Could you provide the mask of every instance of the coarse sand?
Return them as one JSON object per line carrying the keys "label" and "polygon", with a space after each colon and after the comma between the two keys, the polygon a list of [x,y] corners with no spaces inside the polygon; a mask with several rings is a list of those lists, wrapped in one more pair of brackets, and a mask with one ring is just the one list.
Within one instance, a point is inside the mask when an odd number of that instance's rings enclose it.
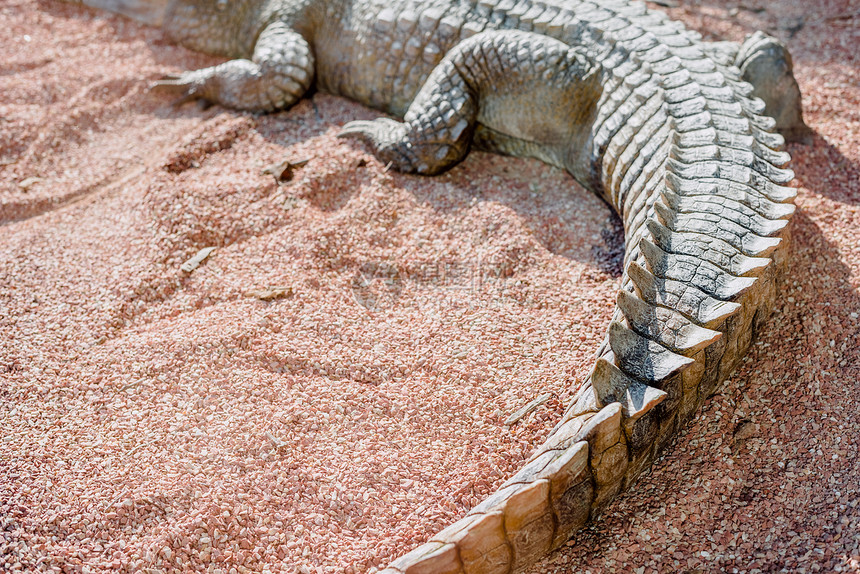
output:
{"label": "coarse sand", "polygon": [[[602,202],[577,186],[568,175],[537,162],[476,153],[439,178],[420,178],[389,172],[360,145],[334,137],[342,123],[379,114],[340,98],[318,94],[287,112],[260,117],[192,104],[172,109],[169,96],[148,91],[149,82],[164,74],[211,65],[218,60],[169,45],[159,32],[110,15],[48,0],[2,0],[0,15],[0,571],[371,573],[460,517],[517,469],[553,427],[589,367],[612,312],[623,246],[621,225]],[[529,572],[860,572],[860,49],[860,4],[856,1],[756,0],[752,3],[687,1],[669,12],[712,39],[736,39],[761,28],[789,42],[813,135],[811,145],[789,145],[800,189],[788,288],[746,361],[648,473],[595,522]],[[504,424],[510,415],[545,393],[551,397],[515,424]],[[209,246],[216,249],[190,272],[181,265]],[[286,160],[294,164],[279,181],[264,168]]]}

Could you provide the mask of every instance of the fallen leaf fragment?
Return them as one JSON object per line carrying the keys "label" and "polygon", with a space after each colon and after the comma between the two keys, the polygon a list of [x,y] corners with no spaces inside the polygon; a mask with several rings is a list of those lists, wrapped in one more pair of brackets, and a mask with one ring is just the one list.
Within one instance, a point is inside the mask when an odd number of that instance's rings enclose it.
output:
{"label": "fallen leaf fragment", "polygon": [[290,181],[293,176],[293,170],[303,166],[309,162],[309,159],[305,159],[294,161],[287,160],[269,165],[262,170],[264,174],[268,174],[273,176],[277,182],[286,181]]}
{"label": "fallen leaf fragment", "polygon": [[742,420],[737,424],[733,433],[733,438],[735,442],[739,442],[755,436],[757,429],[755,424],[748,420]]}
{"label": "fallen leaf fragment", "polygon": [[196,269],[199,265],[215,251],[216,247],[207,247],[200,250],[196,254],[181,265],[180,268],[183,272],[189,273]]}
{"label": "fallen leaf fragment", "polygon": [[265,301],[267,301],[290,297],[294,294],[291,286],[272,286],[266,288],[247,291],[246,296],[253,297]]}
{"label": "fallen leaf fragment", "polygon": [[548,401],[553,395],[552,393],[544,393],[511,415],[504,423],[505,426],[512,426],[521,420],[530,413]]}
{"label": "fallen leaf fragment", "polygon": [[18,186],[22,189],[26,191],[38,183],[39,183],[45,180],[40,177],[31,176],[33,177],[28,177],[18,183]]}

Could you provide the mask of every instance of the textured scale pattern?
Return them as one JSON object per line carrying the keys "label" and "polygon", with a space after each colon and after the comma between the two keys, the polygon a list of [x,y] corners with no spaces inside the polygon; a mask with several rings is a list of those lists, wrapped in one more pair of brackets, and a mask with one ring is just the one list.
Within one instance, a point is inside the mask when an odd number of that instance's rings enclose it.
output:
{"label": "textured scale pattern", "polygon": [[[383,162],[399,170],[430,174],[448,169],[475,147],[537,158],[562,168],[613,206],[623,220],[626,240],[625,263],[615,312],[593,367],[561,421],[525,467],[465,517],[391,565],[388,574],[502,574],[522,569],[565,541],[650,466],[655,455],[737,365],[775,300],[777,271],[784,261],[795,192],[782,137],[774,128],[800,131],[799,98],[787,53],[771,38],[757,33],[743,45],[703,43],[700,36],[639,2],[624,0],[435,0],[426,2],[366,0],[237,0],[214,8],[205,0],[176,0],[166,11],[164,27],[179,43],[238,59],[161,82],[188,97],[201,97],[233,107],[263,111],[289,107],[315,82],[317,88],[354,99],[397,117],[347,124],[342,135],[364,139]],[[783,76],[762,78],[772,54],[781,54]],[[766,101],[752,95],[759,86],[788,85],[782,93],[760,92]]]}

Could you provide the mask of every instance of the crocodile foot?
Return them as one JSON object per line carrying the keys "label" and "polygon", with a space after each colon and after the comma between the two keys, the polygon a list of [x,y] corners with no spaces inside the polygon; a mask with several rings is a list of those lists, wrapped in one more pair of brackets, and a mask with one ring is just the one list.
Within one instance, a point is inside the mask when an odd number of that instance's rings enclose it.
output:
{"label": "crocodile foot", "polygon": [[150,85],[150,89],[172,93],[178,95],[178,98],[171,102],[171,105],[177,107],[191,101],[198,100],[204,101],[210,104],[213,103],[205,98],[203,94],[204,79],[203,75],[198,73],[202,70],[187,72],[179,74],[163,76]]}
{"label": "crocodile foot", "polygon": [[375,156],[383,163],[399,172],[427,174],[431,173],[429,166],[421,162],[413,150],[408,138],[409,129],[406,124],[387,118],[378,118],[372,121],[352,121],[347,123],[336,136],[342,138],[355,138],[365,142],[371,147]]}
{"label": "crocodile foot", "polygon": [[302,36],[285,24],[276,22],[267,26],[257,39],[252,59],[234,59],[218,65],[162,78],[152,86],[157,89],[170,89],[180,95],[177,105],[197,98],[235,109],[256,112],[269,112],[288,108],[301,98],[310,86],[314,75],[314,60],[308,44]]}

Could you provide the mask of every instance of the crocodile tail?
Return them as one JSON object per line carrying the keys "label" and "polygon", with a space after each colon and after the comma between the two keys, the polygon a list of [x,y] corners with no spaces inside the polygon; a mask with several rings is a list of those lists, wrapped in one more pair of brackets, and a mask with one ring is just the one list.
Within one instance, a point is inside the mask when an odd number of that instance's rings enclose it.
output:
{"label": "crocodile tail", "polygon": [[773,132],[774,121],[763,115],[764,103],[751,97],[752,87],[740,80],[740,71],[726,62],[714,62],[677,27],[664,25],[657,52],[645,56],[646,66],[659,73],[666,127],[652,145],[662,156],[656,168],[608,160],[614,171],[601,177],[607,196],[623,216],[627,246],[625,268],[610,328],[592,369],[559,424],[521,470],[463,518],[394,563],[384,572],[392,574],[504,574],[522,569],[560,545],[649,468],[655,456],[737,365],[775,301],[775,275],[784,262],[795,190],[784,185],[792,179],[782,137]]}

